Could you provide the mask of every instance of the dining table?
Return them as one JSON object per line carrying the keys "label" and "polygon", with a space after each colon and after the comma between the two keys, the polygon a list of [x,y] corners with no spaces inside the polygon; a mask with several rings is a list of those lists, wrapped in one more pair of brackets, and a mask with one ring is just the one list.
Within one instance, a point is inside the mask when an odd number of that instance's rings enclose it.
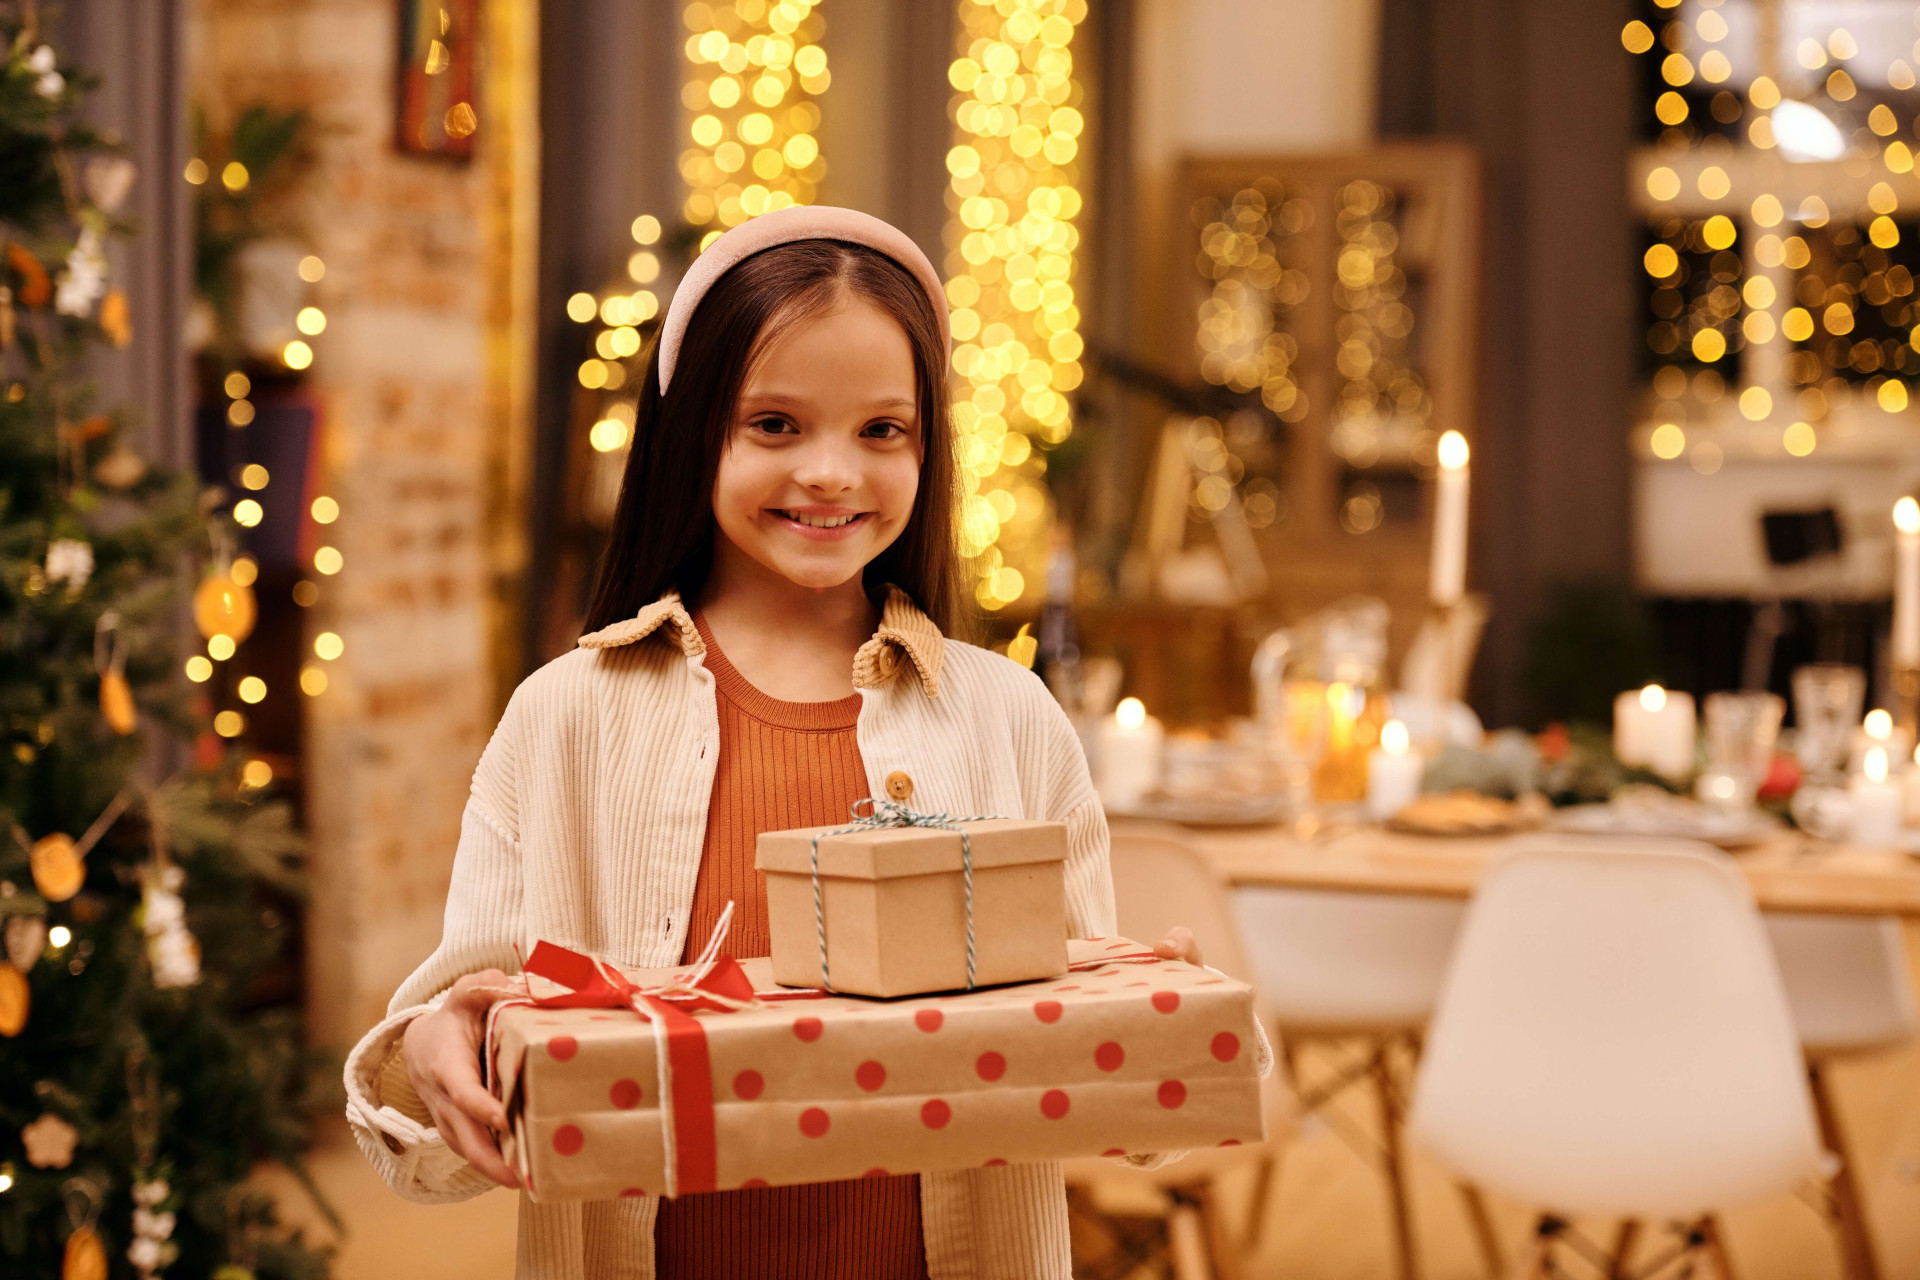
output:
{"label": "dining table", "polygon": [[[1531,832],[1508,836],[1444,836],[1400,832],[1375,824],[1331,822],[1311,818],[1296,822],[1247,825],[1185,825],[1116,816],[1113,829],[1169,833],[1197,852],[1227,885],[1467,899],[1472,895],[1489,865]],[[1860,916],[1920,917],[1920,857],[1897,849],[1857,847],[1818,839],[1784,828],[1766,839],[1728,851],[1729,860],[1743,874],[1761,911]]]}

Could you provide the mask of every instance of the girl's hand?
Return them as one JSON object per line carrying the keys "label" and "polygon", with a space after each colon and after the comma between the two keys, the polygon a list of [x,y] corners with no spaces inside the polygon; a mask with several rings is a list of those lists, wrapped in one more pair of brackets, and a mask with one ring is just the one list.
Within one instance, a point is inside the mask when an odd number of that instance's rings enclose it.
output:
{"label": "girl's hand", "polygon": [[506,1110],[483,1085],[479,1066],[486,1016],[498,989],[514,981],[497,969],[464,976],[455,982],[441,1008],[412,1020],[404,1034],[403,1051],[410,1079],[447,1145],[479,1171],[505,1187],[518,1188],[521,1179],[502,1158],[496,1134],[507,1130]]}
{"label": "girl's hand", "polygon": [[1165,938],[1153,946],[1155,954],[1166,959],[1182,960],[1197,966],[1203,965],[1199,948],[1190,929],[1184,926],[1176,926],[1171,928]]}

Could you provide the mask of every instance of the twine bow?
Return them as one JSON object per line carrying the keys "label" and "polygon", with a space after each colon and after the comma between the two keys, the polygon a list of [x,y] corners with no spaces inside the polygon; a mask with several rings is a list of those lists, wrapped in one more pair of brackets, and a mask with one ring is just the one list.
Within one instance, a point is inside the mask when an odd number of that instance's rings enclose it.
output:
{"label": "twine bow", "polygon": [[967,990],[975,989],[976,965],[972,862],[969,832],[959,823],[990,820],[992,815],[955,817],[945,813],[925,813],[893,800],[868,797],[855,802],[849,807],[853,822],[845,827],[817,833],[811,840],[811,875],[822,982],[826,990],[833,991],[829,973],[819,863],[818,847],[821,838],[883,828],[922,827],[956,831],[961,837],[965,905]]}

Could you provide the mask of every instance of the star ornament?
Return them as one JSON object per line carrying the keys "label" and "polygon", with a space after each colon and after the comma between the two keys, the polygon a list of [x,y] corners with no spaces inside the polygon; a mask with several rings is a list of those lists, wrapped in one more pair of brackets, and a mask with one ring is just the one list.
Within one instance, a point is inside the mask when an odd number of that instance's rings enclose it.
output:
{"label": "star ornament", "polygon": [[76,1128],[58,1116],[45,1113],[20,1131],[30,1164],[37,1168],[64,1168],[71,1164],[78,1136]]}

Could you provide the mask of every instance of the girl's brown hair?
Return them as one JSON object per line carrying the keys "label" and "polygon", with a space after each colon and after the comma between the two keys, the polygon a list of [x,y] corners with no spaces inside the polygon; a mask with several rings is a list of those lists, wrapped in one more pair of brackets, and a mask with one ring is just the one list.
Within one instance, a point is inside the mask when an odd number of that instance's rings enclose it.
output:
{"label": "girl's brown hair", "polygon": [[891,315],[908,337],[914,357],[923,452],[914,511],[899,537],[864,569],[863,581],[871,597],[890,582],[904,590],[945,634],[960,624],[959,560],[955,540],[957,480],[941,330],[931,300],[916,279],[891,258],[863,246],[833,240],[804,240],[773,247],[743,260],[714,283],[690,320],[667,393],[659,391],[657,344],[648,356],[636,410],[635,435],[585,625],[589,632],[631,617],[671,588],[695,600],[710,571],[715,531],[710,499],[744,379],[758,354],[790,326],[857,296]]}

